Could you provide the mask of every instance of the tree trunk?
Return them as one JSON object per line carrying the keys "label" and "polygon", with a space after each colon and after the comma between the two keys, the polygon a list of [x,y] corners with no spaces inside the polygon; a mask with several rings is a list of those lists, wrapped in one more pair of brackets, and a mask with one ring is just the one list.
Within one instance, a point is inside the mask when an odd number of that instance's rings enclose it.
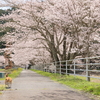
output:
{"label": "tree trunk", "polygon": [[54,37],[54,35],[52,35],[50,36],[51,40],[50,48],[51,50],[51,55],[52,59],[56,62],[56,61],[60,61],[59,60],[57,53],[57,50],[55,46]]}
{"label": "tree trunk", "polygon": [[[64,61],[66,61],[66,34],[65,32],[63,39],[63,52],[61,60]],[[62,66],[61,67],[61,71],[62,73],[66,73],[66,62],[62,62],[61,64]]]}
{"label": "tree trunk", "polygon": [[[87,32],[87,57],[90,57],[90,53],[89,46],[90,48],[89,42],[90,38],[89,40],[89,34]],[[90,77],[87,77],[87,81],[90,81]],[[90,72],[88,71],[88,76],[90,76]],[[87,63],[90,63],[90,61],[89,59]],[[89,70],[89,64],[88,66],[88,70]]]}
{"label": "tree trunk", "polygon": [[66,60],[66,32],[64,35],[63,41],[64,39],[63,44],[63,53],[62,60]]}

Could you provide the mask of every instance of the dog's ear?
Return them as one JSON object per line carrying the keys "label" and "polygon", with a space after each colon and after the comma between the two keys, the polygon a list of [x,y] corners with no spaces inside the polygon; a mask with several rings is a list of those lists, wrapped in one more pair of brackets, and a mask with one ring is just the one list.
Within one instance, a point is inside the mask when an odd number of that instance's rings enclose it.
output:
{"label": "dog's ear", "polygon": [[4,76],[8,77],[8,74],[7,74]]}

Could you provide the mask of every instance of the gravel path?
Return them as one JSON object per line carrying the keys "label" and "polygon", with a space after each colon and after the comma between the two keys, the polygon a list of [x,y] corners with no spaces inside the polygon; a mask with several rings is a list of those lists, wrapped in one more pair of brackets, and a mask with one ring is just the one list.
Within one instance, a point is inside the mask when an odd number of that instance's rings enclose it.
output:
{"label": "gravel path", "polygon": [[32,71],[28,70],[23,70],[20,76],[13,80],[12,88],[5,91],[4,91],[2,95],[0,95],[0,100],[94,100],[89,98],[88,97],[81,93],[75,91],[75,90],[68,87],[64,85],[58,83],[51,80],[47,77],[42,76]]}

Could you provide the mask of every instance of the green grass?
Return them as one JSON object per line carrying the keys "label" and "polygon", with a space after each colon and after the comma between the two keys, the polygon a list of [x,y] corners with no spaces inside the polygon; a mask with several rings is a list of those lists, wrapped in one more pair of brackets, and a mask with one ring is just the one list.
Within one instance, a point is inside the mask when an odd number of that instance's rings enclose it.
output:
{"label": "green grass", "polygon": [[13,70],[11,73],[10,75],[9,73],[9,77],[14,78],[18,77],[22,70],[22,68],[18,68],[17,70]]}
{"label": "green grass", "polygon": [[75,76],[75,77],[72,75],[67,76],[69,75],[60,75],[58,74],[45,72],[36,70],[31,70],[34,71],[44,76],[51,77],[49,78],[63,84],[75,89],[80,90],[82,91],[91,93],[91,94],[100,96],[100,83],[90,82],[86,81],[85,78],[79,76]]}
{"label": "green grass", "polygon": [[2,94],[1,90],[2,91],[5,90],[5,85],[0,85],[0,94]]}
{"label": "green grass", "polygon": [[6,69],[0,69],[0,72],[2,72]]}

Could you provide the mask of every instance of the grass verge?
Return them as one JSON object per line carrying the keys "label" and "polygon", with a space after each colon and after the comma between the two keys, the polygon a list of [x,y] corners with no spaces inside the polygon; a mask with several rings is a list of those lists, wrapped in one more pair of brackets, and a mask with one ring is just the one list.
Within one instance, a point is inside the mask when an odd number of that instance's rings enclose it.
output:
{"label": "grass verge", "polygon": [[75,76],[75,77],[72,75],[67,76],[69,75],[60,75],[58,74],[45,72],[37,70],[31,70],[34,71],[44,76],[51,77],[49,78],[63,84],[75,89],[90,93],[94,95],[100,96],[100,83],[90,82],[87,81],[83,78],[79,76]]}
{"label": "grass verge", "polygon": [[[19,69],[12,69],[6,70],[2,70],[2,72],[9,73],[9,77],[13,78],[11,79],[18,77],[16,76],[20,76],[19,75],[22,70],[22,68],[17,68]],[[0,80],[4,80],[6,78],[4,77],[5,78],[0,78]]]}
{"label": "grass verge", "polygon": [[9,73],[9,77],[13,78],[11,79],[18,77],[22,70],[22,68],[18,68],[17,70],[13,70],[11,73],[10,75]]}

